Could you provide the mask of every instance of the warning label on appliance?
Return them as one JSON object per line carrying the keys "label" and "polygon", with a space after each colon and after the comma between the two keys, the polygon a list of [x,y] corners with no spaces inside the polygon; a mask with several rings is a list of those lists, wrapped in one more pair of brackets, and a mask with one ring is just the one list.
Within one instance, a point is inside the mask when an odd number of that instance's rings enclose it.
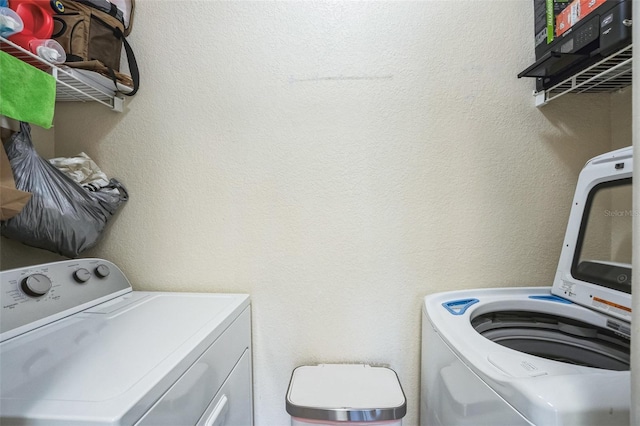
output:
{"label": "warning label on appliance", "polygon": [[593,306],[597,308],[606,310],[610,312],[614,312],[620,315],[628,316],[631,317],[632,309],[623,305],[620,305],[610,301],[596,297],[593,297],[592,307]]}
{"label": "warning label on appliance", "polygon": [[571,297],[576,295],[575,291],[574,293],[575,284],[569,281],[563,280],[562,282],[561,289],[564,293],[567,296]]}

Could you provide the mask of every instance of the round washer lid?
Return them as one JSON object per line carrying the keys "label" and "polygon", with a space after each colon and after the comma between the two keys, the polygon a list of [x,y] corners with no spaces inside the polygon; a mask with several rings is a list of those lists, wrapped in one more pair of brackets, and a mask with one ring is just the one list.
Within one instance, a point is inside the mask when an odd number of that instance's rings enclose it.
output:
{"label": "round washer lid", "polygon": [[396,373],[388,368],[357,364],[322,364],[315,366],[301,366],[294,370],[287,394],[286,407],[288,413],[294,417],[317,420],[342,421],[356,421],[360,422],[394,420],[402,418],[406,413],[406,400]]}

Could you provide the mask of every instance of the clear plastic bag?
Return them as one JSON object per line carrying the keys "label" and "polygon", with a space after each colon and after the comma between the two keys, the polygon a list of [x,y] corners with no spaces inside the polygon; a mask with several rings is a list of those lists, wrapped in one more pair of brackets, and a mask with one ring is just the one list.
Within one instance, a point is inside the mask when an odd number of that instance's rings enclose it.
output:
{"label": "clear plastic bag", "polygon": [[21,123],[21,130],[13,135],[6,146],[7,153],[15,179],[16,188],[33,194],[31,199],[18,215],[1,223],[0,227],[2,235],[30,246],[41,248],[70,257],[76,257],[81,253],[97,244],[108,221],[122,204],[128,200],[127,190],[115,179],[111,179],[108,185],[94,192],[87,191],[46,160],[37,154],[31,140],[30,127],[27,123]]}

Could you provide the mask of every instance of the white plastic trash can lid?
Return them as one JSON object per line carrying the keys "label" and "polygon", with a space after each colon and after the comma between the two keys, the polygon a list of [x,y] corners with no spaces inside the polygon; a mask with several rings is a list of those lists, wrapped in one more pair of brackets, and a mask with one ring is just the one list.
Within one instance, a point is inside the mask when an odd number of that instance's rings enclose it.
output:
{"label": "white plastic trash can lid", "polygon": [[401,419],[406,413],[406,400],[396,373],[388,368],[357,364],[321,364],[316,366],[303,366],[296,368],[293,372],[286,399],[286,409],[291,416],[306,419],[336,421],[349,421],[368,422]]}

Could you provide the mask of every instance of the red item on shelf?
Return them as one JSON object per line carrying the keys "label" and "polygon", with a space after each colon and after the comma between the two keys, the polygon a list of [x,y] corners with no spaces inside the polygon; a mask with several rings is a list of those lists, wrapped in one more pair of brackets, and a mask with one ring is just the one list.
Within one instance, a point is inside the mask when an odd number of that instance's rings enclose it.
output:
{"label": "red item on shelf", "polygon": [[50,0],[9,0],[9,7],[17,13],[21,18],[25,28],[19,33],[12,35],[8,39],[27,50],[30,50],[29,43],[35,39],[48,39],[52,37],[54,23],[52,17],[55,12]]}

